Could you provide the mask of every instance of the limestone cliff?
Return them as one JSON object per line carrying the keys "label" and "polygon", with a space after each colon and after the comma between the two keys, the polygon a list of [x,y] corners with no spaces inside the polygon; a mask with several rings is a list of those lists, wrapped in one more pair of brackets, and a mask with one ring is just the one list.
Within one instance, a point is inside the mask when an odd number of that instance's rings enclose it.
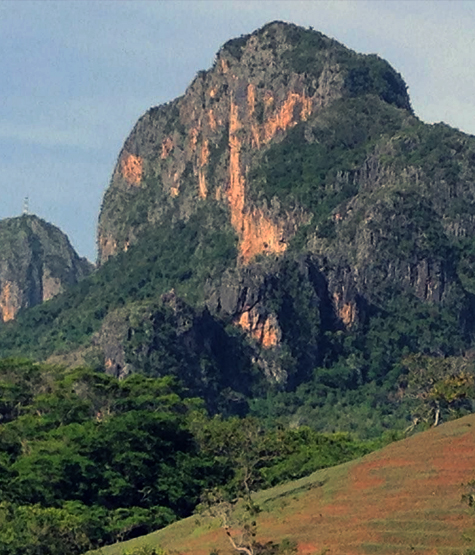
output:
{"label": "limestone cliff", "polygon": [[122,378],[133,372],[140,372],[152,376],[175,375],[190,390],[204,399],[210,409],[224,414],[231,413],[243,407],[253,381],[251,371],[252,362],[241,342],[226,333],[223,321],[212,316],[207,309],[196,309],[183,302],[172,290],[147,306],[134,305],[110,313],[92,340],[93,348],[97,350],[107,373]]}
{"label": "limestone cliff", "polygon": [[57,228],[35,216],[24,216],[2,220],[0,224],[0,320],[5,322],[12,320],[20,309],[30,307],[50,299],[91,272],[92,266],[86,259],[82,259],[77,255],[66,236]]}
{"label": "limestone cliff", "polygon": [[289,129],[319,113],[340,98],[349,98],[359,93],[354,90],[355,75],[368,73],[364,92],[388,96],[392,92],[391,102],[405,109],[410,108],[403,81],[389,65],[378,59],[374,67],[371,57],[355,54],[336,42],[314,31],[306,31],[294,25],[274,22],[250,35],[228,42],[218,52],[212,69],[200,72],[182,97],[168,104],[151,109],[139,120],[123,147],[101,209],[98,237],[99,263],[103,262],[135,241],[144,229],[161,221],[167,212],[173,212],[176,218],[186,220],[199,204],[209,198],[216,199],[228,209],[230,221],[239,239],[240,260],[245,264],[260,254],[282,254],[299,225],[309,220],[309,215],[302,209],[280,212],[249,197],[249,170],[257,152],[266,150],[273,142],[281,140]]}
{"label": "limestone cliff", "polygon": [[[110,186],[105,195],[99,220],[98,245],[100,265],[118,252],[127,250],[147,229],[164,221],[186,221],[204,203],[219,203],[228,213],[228,222],[238,237],[238,266],[248,265],[259,255],[283,255],[299,228],[309,224],[314,213],[300,202],[284,207],[277,197],[266,199],[257,189],[251,171],[267,153],[296,127],[325,119],[331,105],[362,95],[373,95],[410,115],[410,104],[403,80],[387,63],[374,56],[359,55],[319,33],[275,21],[252,34],[228,42],[220,50],[210,71],[200,71],[183,96],[168,104],[150,109],[136,124],[119,155]],[[266,349],[273,349],[282,340],[278,322],[261,304],[259,308],[236,307],[231,311],[234,324],[245,330]],[[357,318],[352,299],[336,309],[345,325],[349,325]],[[358,84],[364,77],[364,87]]]}
{"label": "limestone cliff", "polygon": [[[250,383],[273,382],[277,388],[293,387],[316,377],[321,394],[344,383],[350,388],[398,374],[401,357],[413,352],[453,355],[473,347],[475,320],[475,139],[442,124],[425,125],[412,112],[404,81],[388,63],[373,55],[360,55],[317,32],[274,21],[249,35],[229,41],[218,51],[212,69],[199,72],[182,97],[146,111],[125,141],[103,200],[98,229],[99,270],[74,292],[74,303],[57,298],[54,314],[61,314],[60,324],[45,307],[44,314],[29,313],[19,325],[41,330],[41,355],[54,353],[66,325],[67,339],[80,349],[93,340],[107,371],[119,375],[135,370],[149,374],[176,373],[192,388],[210,393],[215,382],[239,396],[243,392],[231,381],[236,369],[227,358],[223,345],[241,345],[234,353]],[[3,313],[9,318],[22,293],[15,282],[6,280],[0,298]],[[18,344],[14,331],[0,338],[4,353],[15,354]],[[50,291],[57,287],[56,274],[47,274]]]}

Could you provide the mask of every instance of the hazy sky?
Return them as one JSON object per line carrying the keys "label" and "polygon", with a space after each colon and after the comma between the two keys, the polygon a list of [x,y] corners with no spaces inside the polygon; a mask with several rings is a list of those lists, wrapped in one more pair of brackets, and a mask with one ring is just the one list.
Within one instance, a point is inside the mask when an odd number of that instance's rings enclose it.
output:
{"label": "hazy sky", "polygon": [[219,46],[229,39],[252,31],[270,21],[278,19],[313,27],[360,52],[378,54],[389,61],[405,78],[416,114],[427,122],[443,121],[475,135],[475,1],[395,1],[397,0],[271,1],[111,1],[4,1],[0,1],[0,188],[1,192],[0,219],[21,214],[24,196],[30,196],[30,210],[64,230],[81,255],[95,260],[95,231],[101,201],[121,146],[138,117],[151,106],[162,103],[182,94],[199,69],[208,69]]}

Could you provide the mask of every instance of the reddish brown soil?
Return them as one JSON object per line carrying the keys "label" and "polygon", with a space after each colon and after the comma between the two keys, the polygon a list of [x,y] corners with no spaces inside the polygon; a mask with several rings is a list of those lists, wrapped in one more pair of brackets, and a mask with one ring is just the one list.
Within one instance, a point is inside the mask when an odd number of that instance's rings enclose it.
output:
{"label": "reddish brown soil", "polygon": [[[396,443],[356,461],[337,467],[319,471],[312,476],[256,495],[256,501],[263,509],[258,519],[258,539],[262,542],[270,541],[279,542],[284,538],[296,540],[300,555],[360,555],[364,554],[399,555],[409,554],[428,555],[461,555],[471,544],[461,535],[469,531],[475,542],[475,514],[461,499],[464,489],[462,484],[475,479],[475,415],[471,415]],[[172,554],[208,555],[215,549],[222,555],[234,553],[223,531],[205,519],[192,517],[148,536],[127,542],[130,546],[142,544],[159,545]],[[126,544],[104,548],[104,555],[115,555],[123,552]]]}
{"label": "reddish brown soil", "polygon": [[[475,414],[395,443],[352,463],[321,471],[311,480],[296,482],[294,490],[285,492],[280,488],[258,494],[257,501],[263,509],[258,520],[258,538],[262,541],[281,541],[284,537],[297,540],[299,553],[303,555],[357,555],[374,553],[388,555],[410,554],[427,555],[460,555],[469,545],[461,534],[475,526],[475,514],[462,502],[463,484],[475,478]],[[200,531],[193,532],[194,522],[189,519],[188,525],[183,522],[157,533],[155,540],[168,550],[189,555],[208,555],[214,548],[222,555],[234,553],[222,530]]]}

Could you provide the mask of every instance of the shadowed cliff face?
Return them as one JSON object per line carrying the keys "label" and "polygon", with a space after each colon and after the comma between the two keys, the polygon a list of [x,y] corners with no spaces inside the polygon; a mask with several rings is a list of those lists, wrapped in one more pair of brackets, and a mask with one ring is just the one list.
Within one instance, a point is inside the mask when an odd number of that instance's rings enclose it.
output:
{"label": "shadowed cliff face", "polygon": [[79,258],[64,234],[58,229],[35,216],[24,216],[17,218],[6,219],[0,222],[0,319],[6,322],[14,319],[20,309],[30,307],[50,299],[91,272],[93,266],[85,259]]}

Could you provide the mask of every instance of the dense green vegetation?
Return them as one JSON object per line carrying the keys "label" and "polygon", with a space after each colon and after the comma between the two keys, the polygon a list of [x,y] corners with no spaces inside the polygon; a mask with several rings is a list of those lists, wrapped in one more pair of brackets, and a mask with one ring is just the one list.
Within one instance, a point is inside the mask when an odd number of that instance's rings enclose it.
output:
{"label": "dense green vegetation", "polygon": [[[284,391],[278,388],[269,388],[265,397],[255,397],[251,402],[251,413],[270,422],[281,422],[287,425],[307,425],[318,431],[331,432],[346,430],[364,437],[376,437],[382,434],[404,429],[410,422],[412,407],[406,398],[402,399],[398,397],[401,376],[407,372],[403,360],[412,353],[424,353],[442,361],[448,356],[460,355],[471,343],[471,335],[460,323],[455,314],[454,308],[427,304],[412,296],[399,292],[398,296],[385,301],[385,310],[371,308],[367,321],[349,331],[327,331],[316,342],[318,348],[314,352],[311,366],[312,372],[295,383],[295,389]],[[289,340],[288,349],[291,355],[291,364],[302,372],[309,367],[308,359],[299,367],[298,343],[292,342],[286,336],[284,327],[283,341]],[[298,330],[299,320],[289,318],[294,332]],[[298,287],[299,295],[306,293],[302,287]],[[309,329],[301,321],[303,333]],[[311,358],[312,352],[310,348],[305,354]],[[442,419],[451,418],[447,412]],[[308,333],[315,333],[315,328]]]}
{"label": "dense green vegetation", "polygon": [[76,347],[89,340],[92,333],[98,330],[106,314],[131,302],[156,298],[173,288],[184,299],[196,303],[202,299],[204,283],[214,275],[218,275],[236,259],[236,238],[223,221],[223,214],[217,206],[205,206],[186,222],[179,222],[173,225],[170,220],[148,232],[141,241],[125,252],[120,253],[102,266],[100,270],[70,289],[64,294],[31,310],[19,314],[17,322],[2,326],[0,344],[2,356],[19,353],[39,358]]}
{"label": "dense green vegetation", "polygon": [[324,222],[339,204],[355,195],[360,190],[355,174],[374,147],[383,137],[387,138],[403,127],[408,118],[407,114],[381,101],[373,96],[364,96],[354,99],[337,101],[321,116],[317,116],[312,123],[301,123],[290,130],[284,139],[267,150],[256,161],[249,177],[252,192],[256,197],[262,193],[270,200],[276,195],[285,209],[296,204],[305,207],[314,215],[314,224],[318,225]]}
{"label": "dense green vegetation", "polygon": [[28,543],[26,533],[34,535],[36,527],[31,525],[23,531],[22,518],[33,517],[40,523],[45,519],[54,530],[66,527],[65,520],[77,521],[78,533],[92,544],[99,544],[150,530],[187,514],[191,511],[202,488],[215,478],[211,462],[199,457],[187,424],[188,415],[194,406],[194,402],[185,398],[178,387],[170,380],[157,381],[138,376],[122,382],[83,369],[69,374],[65,370],[6,360],[1,366],[2,412],[1,438],[2,448],[2,502],[11,530],[2,528],[4,553],[19,553],[20,546]]}
{"label": "dense green vegetation", "polygon": [[11,359],[0,362],[0,443],[1,447],[0,470],[0,551],[1,555],[80,553],[92,547],[133,537],[161,527],[192,512],[204,490],[219,486],[234,496],[240,490],[244,474],[250,491],[282,482],[357,457],[379,446],[382,442],[360,442],[345,434],[323,435],[306,428],[288,430],[280,428],[266,429],[255,419],[207,417],[200,400],[188,398],[180,385],[170,377],[158,379],[135,375],[121,381],[87,369],[68,371],[62,368]]}
{"label": "dense green vegetation", "polygon": [[[346,91],[352,96],[357,96],[367,94],[375,94],[384,101],[401,108],[410,109],[405,82],[399,73],[392,68],[389,63],[375,55],[362,55],[349,50],[336,41],[311,28],[307,29],[291,24],[280,24],[280,30],[278,22],[271,22],[260,29],[253,34],[259,36],[263,48],[270,48],[274,54],[280,52],[285,69],[290,72],[296,72],[304,75],[315,83],[321,75],[324,67],[332,63],[344,69]],[[223,48],[237,59],[241,59],[243,49],[251,36],[247,35],[227,42]],[[283,32],[286,41],[291,48],[281,49],[282,45],[278,37],[279,31]],[[310,87],[311,94],[315,91]]]}

